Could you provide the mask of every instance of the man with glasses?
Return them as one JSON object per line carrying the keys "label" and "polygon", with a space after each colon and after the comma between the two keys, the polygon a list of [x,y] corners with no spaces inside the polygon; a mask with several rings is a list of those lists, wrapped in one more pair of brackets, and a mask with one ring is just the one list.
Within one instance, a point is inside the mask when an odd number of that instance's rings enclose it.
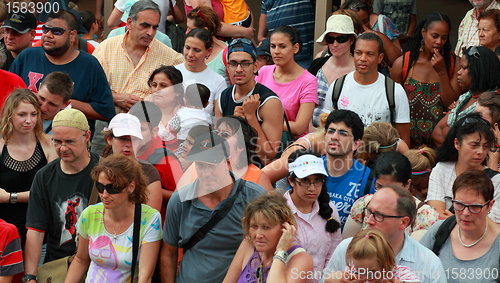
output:
{"label": "man with glasses", "polygon": [[[416,216],[416,204],[414,198],[408,191],[397,185],[388,185],[376,191],[366,209],[368,229],[378,230],[383,234],[393,249],[395,256],[396,265],[405,266],[411,269],[420,280],[421,283],[442,282],[447,282],[445,273],[441,262],[437,256],[430,250],[420,244],[405,233],[406,227],[412,223]],[[338,245],[327,266],[323,274],[323,278],[321,282],[330,277],[332,272],[341,271],[345,271],[346,265],[346,254],[347,248],[352,239],[352,237],[344,240]],[[358,282],[346,280],[342,282]]]}
{"label": "man with glasses", "polygon": [[282,131],[275,129],[281,129],[283,126],[283,106],[277,95],[271,90],[265,86],[255,81],[255,75],[257,68],[257,54],[253,43],[246,39],[235,39],[228,48],[228,69],[229,75],[234,84],[223,91],[215,103],[215,113],[216,117],[221,117],[231,115],[236,115],[245,118],[248,122],[258,133],[257,146],[256,152],[263,166],[271,162],[275,158],[279,146],[280,146]]}
{"label": "man with glasses", "polygon": [[74,42],[77,38],[77,23],[75,17],[70,13],[62,10],[57,13],[52,13],[43,27],[42,48],[38,47],[28,48],[18,56],[12,65],[10,71],[20,76],[32,92],[38,93],[40,89],[40,83],[47,75],[55,71],[67,72],[74,84],[74,89],[71,99],[71,107],[82,111],[89,121],[92,133],[94,128],[94,120],[110,120],[115,114],[113,100],[106,76],[99,62],[92,55],[73,48]]}
{"label": "man with glasses", "polygon": [[351,72],[332,83],[327,92],[324,104],[323,112],[329,113],[334,109],[348,109],[357,113],[361,118],[366,126],[368,126],[375,122],[385,122],[392,123],[394,127],[398,130],[402,140],[409,144],[410,140],[410,110],[407,96],[403,88],[400,84],[394,82],[377,71],[378,67],[384,56],[382,40],[375,33],[364,33],[356,39],[354,54],[355,71]]}
{"label": "man with glasses", "polygon": [[[174,192],[169,201],[165,218],[163,236],[163,244],[160,255],[161,274],[162,282],[192,283],[217,282],[222,282],[237,250],[243,239],[243,230],[241,224],[241,219],[248,204],[254,199],[267,192],[260,186],[240,179],[229,170],[228,154],[230,149],[225,139],[213,133],[208,133],[196,138],[193,146],[186,158],[187,161],[194,161],[197,178],[194,182]],[[178,251],[179,247],[183,249],[184,253],[177,273]],[[225,217],[222,211],[228,211]],[[210,222],[215,224],[206,226]]]}
{"label": "man with glasses", "polygon": [[4,46],[6,50],[7,59],[2,68],[4,70],[8,71],[14,60],[22,51],[31,46],[35,36],[35,30],[37,25],[37,21],[34,15],[28,12],[23,13],[21,12],[16,13],[12,12],[9,14],[1,27],[4,29],[4,37],[0,41],[0,46]]}
{"label": "man with glasses", "polygon": [[330,113],[325,124],[325,130],[324,139],[326,154],[323,158],[326,170],[328,174],[326,184],[330,199],[335,205],[338,211],[342,228],[345,223],[350,213],[353,203],[367,192],[366,188],[371,189],[371,182],[367,184],[370,173],[370,169],[353,158],[353,153],[360,146],[363,135],[364,127],[363,123],[358,115],[352,111],[348,110],[335,110]]}
{"label": "man with glasses", "polygon": [[76,253],[75,232],[75,220],[88,205],[93,187],[93,183],[89,173],[99,160],[99,156],[88,151],[88,146],[91,135],[86,117],[81,111],[74,109],[66,109],[61,111],[55,116],[52,124],[53,130],[52,142],[59,157],[41,169],[35,176],[30,192],[30,198],[28,203],[27,220],[26,225],[28,230],[25,251],[25,275],[22,282],[32,282],[36,281],[37,268],[41,255],[44,236],[47,235],[47,250],[44,262],[52,261]]}

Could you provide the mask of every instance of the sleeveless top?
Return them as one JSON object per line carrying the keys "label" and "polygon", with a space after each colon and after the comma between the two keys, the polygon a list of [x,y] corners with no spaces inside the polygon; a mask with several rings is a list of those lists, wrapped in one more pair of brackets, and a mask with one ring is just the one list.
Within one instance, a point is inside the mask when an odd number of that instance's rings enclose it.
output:
{"label": "sleeveless top", "polygon": [[[254,283],[261,282],[265,283],[267,281],[267,277],[269,273],[271,266],[266,266],[261,269],[260,264],[261,264],[261,260],[258,253],[254,246],[254,252],[245,266],[237,282],[238,283]],[[287,264],[291,258],[298,253],[305,252],[305,249],[298,245],[295,245],[287,251],[288,255]]]}
{"label": "sleeveless top", "polygon": [[[12,158],[9,153],[6,145],[4,145],[0,159],[0,187],[9,193],[14,192],[24,192],[30,190],[35,174],[44,166],[48,163],[41,145],[38,140],[35,149],[31,157],[24,161],[18,161]],[[0,204],[0,218],[16,226],[21,236],[22,247],[23,247],[26,239],[26,216],[28,205],[28,203],[18,203],[15,204],[5,203]]]}

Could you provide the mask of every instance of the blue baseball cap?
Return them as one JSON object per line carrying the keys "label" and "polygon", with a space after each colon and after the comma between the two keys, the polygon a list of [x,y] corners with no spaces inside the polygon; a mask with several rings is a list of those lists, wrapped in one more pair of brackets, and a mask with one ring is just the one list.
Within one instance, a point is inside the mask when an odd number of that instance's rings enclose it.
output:
{"label": "blue baseball cap", "polygon": [[254,61],[257,60],[257,56],[256,49],[252,42],[249,40],[245,38],[239,38],[232,41],[228,48],[228,50],[227,55],[229,59],[229,55],[233,52],[245,52],[251,55]]}

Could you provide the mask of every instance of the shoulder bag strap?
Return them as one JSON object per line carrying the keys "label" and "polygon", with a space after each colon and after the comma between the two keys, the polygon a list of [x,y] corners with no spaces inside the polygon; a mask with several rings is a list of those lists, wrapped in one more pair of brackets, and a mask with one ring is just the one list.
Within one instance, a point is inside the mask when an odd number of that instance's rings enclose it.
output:
{"label": "shoulder bag strap", "polygon": [[386,76],[385,77],[385,82],[386,96],[389,106],[390,109],[391,123],[394,127],[395,123],[395,119],[396,115],[395,110],[395,100],[394,96],[395,86],[395,82],[390,78]]}
{"label": "shoulder bag strap", "polygon": [[140,236],[139,235],[140,230],[141,208],[141,204],[136,202],[135,206],[133,234],[133,253],[131,271],[131,282],[133,282],[136,264],[138,255],[139,245],[139,240]]}
{"label": "shoulder bag strap", "polygon": [[232,197],[228,199],[224,206],[216,213],[212,216],[210,220],[205,224],[191,237],[187,243],[182,246],[184,254],[190,249],[195,246],[198,242],[202,240],[215,225],[227,215],[232,208],[236,198],[239,194],[244,185],[245,185],[246,181],[242,179],[240,179],[237,189],[235,193]]}
{"label": "shoulder bag strap", "polygon": [[437,232],[435,237],[435,241],[432,250],[438,257],[442,246],[446,241],[457,222],[456,221],[456,217],[453,215],[448,218],[442,223]]}
{"label": "shoulder bag strap", "polygon": [[332,96],[332,106],[335,110],[339,109],[337,105],[340,94],[342,90],[346,75],[343,75],[335,81]]}

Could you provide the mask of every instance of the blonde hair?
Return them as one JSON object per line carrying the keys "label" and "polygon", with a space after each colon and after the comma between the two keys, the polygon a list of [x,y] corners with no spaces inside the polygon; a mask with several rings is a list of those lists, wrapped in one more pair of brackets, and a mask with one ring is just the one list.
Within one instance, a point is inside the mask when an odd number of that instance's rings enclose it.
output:
{"label": "blonde hair", "polygon": [[418,149],[412,149],[405,152],[404,154],[410,162],[412,166],[412,171],[416,172],[420,172],[429,169],[433,168],[436,162],[436,154],[434,150],[428,147],[424,146]]}
{"label": "blonde hair", "polygon": [[376,260],[382,271],[390,272],[396,267],[394,251],[382,233],[376,230],[360,230],[352,239],[346,251],[346,262],[348,266],[353,260],[370,259],[370,258]]}
{"label": "blonde hair", "polygon": [[245,214],[242,220],[242,226],[244,233],[244,238],[249,236],[250,223],[255,217],[259,213],[273,226],[277,224],[282,224],[286,222],[290,223],[292,225],[296,226],[296,221],[294,216],[290,208],[287,203],[287,200],[283,196],[279,190],[262,195],[252,201],[247,207],[245,211]]}
{"label": "blonde hair", "polygon": [[39,106],[38,100],[35,96],[30,90],[26,89],[15,89],[7,98],[1,112],[0,120],[1,133],[7,145],[9,139],[12,135],[13,130],[12,118],[20,103],[23,102],[28,103],[34,106],[36,110],[37,114],[37,120],[35,125],[34,130],[35,135],[38,140],[46,142],[46,138],[43,134],[43,121],[42,123],[40,104]]}
{"label": "blonde hair", "polygon": [[380,154],[386,152],[397,151],[397,143],[400,138],[398,131],[389,123],[383,122],[375,122],[366,128],[363,135],[362,142],[360,146],[357,151],[355,158],[360,159],[368,160],[370,154]]}

